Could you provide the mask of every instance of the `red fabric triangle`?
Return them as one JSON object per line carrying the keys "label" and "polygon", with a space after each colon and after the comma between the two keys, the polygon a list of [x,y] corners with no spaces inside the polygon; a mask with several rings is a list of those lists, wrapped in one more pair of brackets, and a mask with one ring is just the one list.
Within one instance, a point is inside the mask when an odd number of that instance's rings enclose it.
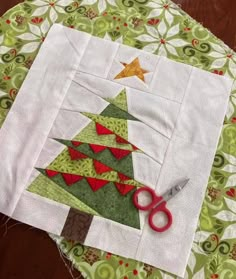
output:
{"label": "red fabric triangle", "polygon": [[77,160],[87,158],[87,155],[85,155],[82,153],[70,147],[68,147],[69,155],[70,153],[71,160]]}
{"label": "red fabric triangle", "polygon": [[89,144],[90,148],[92,149],[94,153],[98,153],[102,151],[108,147],[100,145],[93,144]]}
{"label": "red fabric triangle", "polygon": [[53,177],[59,173],[60,172],[56,171],[47,169],[45,170],[48,177]]}
{"label": "red fabric triangle", "polygon": [[123,158],[124,157],[130,154],[131,152],[130,150],[126,150],[115,148],[109,147],[109,149],[111,152],[118,160]]}
{"label": "red fabric triangle", "polygon": [[104,180],[103,180],[95,178],[87,177],[87,182],[88,182],[90,186],[93,191],[97,191],[98,190],[107,184],[110,181]]}
{"label": "red fabric triangle", "polygon": [[76,141],[71,141],[72,144],[76,147],[77,147],[82,144],[82,142]]}
{"label": "red fabric triangle", "polygon": [[123,195],[125,195],[129,192],[135,188],[136,187],[131,185],[118,183],[116,182],[115,184],[119,192]]}
{"label": "red fabric triangle", "polygon": [[134,145],[132,145],[133,150],[138,150],[140,148],[138,148]]}
{"label": "red fabric triangle", "polygon": [[114,170],[113,169],[107,166],[96,160],[93,160],[95,170],[97,174],[101,174],[107,172]]}
{"label": "red fabric triangle", "polygon": [[126,180],[130,180],[131,178],[121,173],[118,173],[118,175],[120,179],[120,180],[125,181]]}
{"label": "red fabric triangle", "polygon": [[98,135],[115,134],[113,132],[102,125],[98,123],[96,123],[96,131]]}
{"label": "red fabric triangle", "polygon": [[116,142],[118,143],[125,144],[129,144],[129,142],[123,138],[117,135],[116,136]]}
{"label": "red fabric triangle", "polygon": [[65,173],[61,173],[62,176],[66,184],[69,186],[79,181],[83,178],[82,176],[73,174]]}

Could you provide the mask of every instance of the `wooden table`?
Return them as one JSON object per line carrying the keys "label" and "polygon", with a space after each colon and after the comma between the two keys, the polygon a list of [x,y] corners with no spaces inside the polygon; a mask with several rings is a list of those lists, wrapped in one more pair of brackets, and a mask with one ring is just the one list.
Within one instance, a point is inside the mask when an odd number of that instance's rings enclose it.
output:
{"label": "wooden table", "polygon": [[[68,279],[72,278],[67,268],[61,258],[55,244],[46,233],[23,224],[11,220],[6,224],[7,218],[0,214],[0,274],[0,278],[5,279]],[[236,19],[235,15],[236,9],[236,0],[175,0],[174,2],[181,5],[182,9],[188,13],[199,22],[200,22],[219,38],[236,51]],[[7,10],[16,4],[22,2],[18,0],[2,0],[0,4],[0,14],[2,14]],[[74,278],[82,278],[81,274],[76,271],[72,271]],[[67,260],[66,265],[71,265]]]}

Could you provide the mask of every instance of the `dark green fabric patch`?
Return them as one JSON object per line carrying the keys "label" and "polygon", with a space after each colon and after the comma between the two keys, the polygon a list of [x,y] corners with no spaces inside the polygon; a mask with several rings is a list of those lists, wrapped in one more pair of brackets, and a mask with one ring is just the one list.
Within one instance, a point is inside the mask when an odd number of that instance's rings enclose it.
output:
{"label": "dark green fabric patch", "polygon": [[[89,185],[85,178],[76,183],[68,187],[62,178],[61,173],[50,178],[56,184],[86,204],[97,212],[103,217],[135,228],[140,229],[140,225],[139,214],[138,209],[134,206],[132,198],[135,189],[130,192],[124,196],[119,193],[116,187],[113,182],[108,182],[105,186],[94,192]],[[45,170],[37,168],[43,175],[47,176]]]}
{"label": "dark green fabric patch", "polygon": [[113,104],[109,104],[102,112],[100,115],[104,116],[117,118],[122,119],[138,121],[140,120],[137,119],[127,112],[119,108]]}

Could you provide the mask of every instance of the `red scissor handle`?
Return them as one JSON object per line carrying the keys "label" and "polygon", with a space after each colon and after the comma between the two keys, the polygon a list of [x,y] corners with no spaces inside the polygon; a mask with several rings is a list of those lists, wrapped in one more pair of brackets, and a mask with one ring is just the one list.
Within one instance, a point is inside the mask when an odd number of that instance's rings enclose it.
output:
{"label": "red scissor handle", "polygon": [[[157,196],[154,190],[148,187],[142,187],[138,189],[134,192],[133,198],[133,202],[136,208],[141,209],[139,210],[144,210],[144,211],[152,209],[158,201],[162,199],[162,198]],[[138,201],[138,195],[141,193],[143,193],[146,192],[150,194],[151,196],[151,202],[148,204],[144,206],[140,205]]]}
{"label": "red scissor handle", "polygon": [[[159,232],[163,232],[169,229],[172,224],[172,215],[170,211],[166,208],[166,201],[164,201],[157,207],[152,209],[149,215],[149,224],[151,228],[155,231]],[[162,213],[166,215],[167,219],[167,224],[161,227],[156,226],[153,221],[154,215],[159,213]]]}
{"label": "red scissor handle", "polygon": [[[142,187],[135,191],[135,192],[133,196],[133,201],[136,208],[146,211],[147,210],[151,210],[150,214],[149,215],[149,224],[151,228],[155,231],[159,232],[163,232],[167,230],[171,226],[172,222],[172,215],[170,211],[166,208],[166,200],[165,202],[161,196],[157,196],[154,190],[148,187]],[[153,219],[155,214],[161,213],[161,212],[166,215],[167,219],[167,224],[162,227],[157,227],[154,223]],[[144,206],[140,205],[138,201],[138,194],[145,192],[146,192],[150,194],[152,199],[150,203]],[[160,206],[155,207],[156,204],[162,200],[164,201],[159,205]]]}

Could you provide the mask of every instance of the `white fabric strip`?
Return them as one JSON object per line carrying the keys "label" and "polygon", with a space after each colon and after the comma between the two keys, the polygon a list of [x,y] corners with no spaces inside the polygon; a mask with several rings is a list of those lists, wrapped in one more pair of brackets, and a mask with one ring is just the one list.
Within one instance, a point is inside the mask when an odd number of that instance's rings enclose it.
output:
{"label": "white fabric strip", "polygon": [[[54,25],[51,29],[37,57],[34,62],[30,71],[5,121],[0,133],[0,150],[1,158],[5,159],[0,161],[0,183],[1,187],[0,204],[0,211],[8,216],[12,216],[13,212],[29,178],[39,155],[48,136],[50,130],[69,87],[83,53],[90,39],[86,34],[80,36],[81,39],[80,48],[75,52],[73,45],[66,39],[63,26],[58,25]],[[70,35],[70,30],[66,32]]]}
{"label": "white fabric strip", "polygon": [[137,246],[140,240],[141,235],[141,231],[118,223],[98,216],[94,216],[88,233],[84,243],[85,245],[95,247],[112,253],[121,255],[128,258],[135,258],[135,254],[137,249]]}
{"label": "white fabric strip", "polygon": [[89,90],[81,86],[74,82],[73,81],[69,89],[66,97],[62,105],[62,109],[80,112],[88,112],[96,114],[100,114],[109,104],[108,102],[98,96],[94,94]]}
{"label": "white fabric strip", "polygon": [[170,100],[175,101],[178,103],[182,103],[182,102],[186,88],[186,82],[189,78],[192,68],[191,66],[181,63],[176,62],[168,59],[164,57],[161,57],[160,61],[154,75],[152,82],[150,86],[150,93],[158,95]]}
{"label": "white fabric strip", "polygon": [[133,152],[132,154],[132,158],[134,175],[135,180],[136,180],[142,183],[146,186],[148,186],[154,189],[156,185],[159,175],[161,168],[161,164],[158,163],[148,156],[146,154],[137,152]]}
{"label": "white fabric strip", "polygon": [[16,208],[11,217],[17,220],[46,231],[52,233],[59,235],[61,234],[64,225],[70,209],[70,207],[56,202],[32,193],[27,191],[24,191],[20,198]]}
{"label": "white fabric strip", "polygon": [[[137,251],[136,258],[148,262],[153,265],[183,277],[190,252],[191,243],[192,244],[205,191],[222,125],[227,106],[229,94],[233,82],[223,82],[215,76],[200,70],[193,68],[188,84],[174,134],[170,142],[165,159],[158,181],[156,188],[156,193],[163,193],[182,179],[187,178],[191,180],[181,193],[168,202],[168,207],[173,216],[173,226],[166,232],[157,236],[154,232],[150,230],[148,223],[144,226],[141,240]],[[157,250],[162,256],[156,257]],[[214,129],[209,129],[209,127],[214,127]],[[206,125],[205,121],[210,124]]]}

